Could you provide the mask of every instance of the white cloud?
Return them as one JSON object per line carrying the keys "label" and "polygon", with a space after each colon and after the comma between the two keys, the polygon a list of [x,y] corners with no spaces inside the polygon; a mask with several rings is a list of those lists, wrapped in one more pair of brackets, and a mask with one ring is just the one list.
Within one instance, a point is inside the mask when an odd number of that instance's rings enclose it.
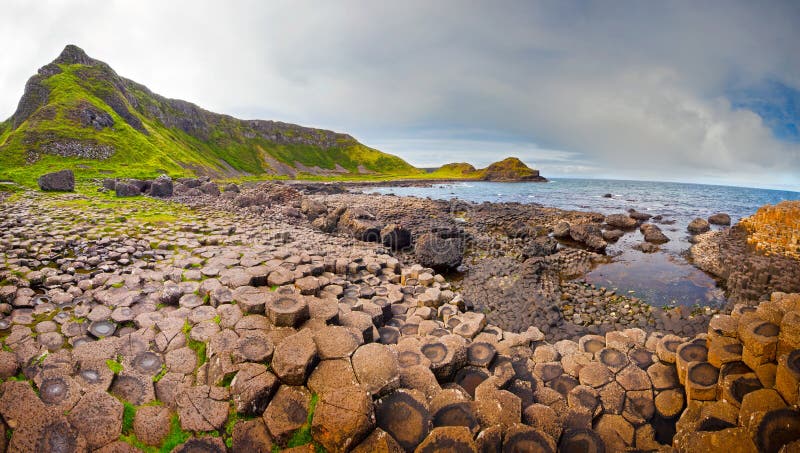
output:
{"label": "white cloud", "polygon": [[621,177],[719,181],[765,185],[789,184],[800,188],[800,147],[776,140],[756,114],[731,108],[723,93],[730,82],[746,85],[769,77],[800,89],[800,63],[795,44],[800,41],[800,2],[776,2],[767,7],[749,2],[580,2],[473,4],[457,1],[376,3],[372,2],[140,1],[30,2],[11,0],[0,19],[0,39],[5,43],[0,72],[0,117],[12,114],[28,76],[55,57],[66,43],[75,43],[127,76],[164,95],[193,101],[208,109],[240,116],[277,119],[349,132],[370,145],[395,152],[417,164],[430,165],[472,156],[476,166],[514,152],[545,171]]}

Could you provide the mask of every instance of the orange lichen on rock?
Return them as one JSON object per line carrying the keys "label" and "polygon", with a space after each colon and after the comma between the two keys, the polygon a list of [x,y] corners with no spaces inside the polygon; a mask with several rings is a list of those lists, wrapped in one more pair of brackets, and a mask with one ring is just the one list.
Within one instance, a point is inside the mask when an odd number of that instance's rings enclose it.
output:
{"label": "orange lichen on rock", "polygon": [[779,254],[800,260],[800,201],[784,201],[776,205],[766,205],[762,207],[753,215],[744,219],[740,223],[748,232],[747,243],[766,254]]}

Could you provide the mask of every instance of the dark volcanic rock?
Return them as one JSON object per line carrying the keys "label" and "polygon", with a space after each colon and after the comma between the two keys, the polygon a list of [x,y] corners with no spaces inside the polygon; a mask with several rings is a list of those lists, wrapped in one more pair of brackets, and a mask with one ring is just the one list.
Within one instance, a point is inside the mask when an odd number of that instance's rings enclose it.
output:
{"label": "dark volcanic rock", "polygon": [[717,213],[712,215],[708,219],[708,223],[716,225],[729,226],[731,223],[731,219],[729,215],[725,213]]}
{"label": "dark volcanic rock", "polygon": [[632,229],[637,225],[637,221],[629,216],[624,214],[613,214],[606,216],[605,221],[609,226],[620,229]]}
{"label": "dark volcanic rock", "polygon": [[690,233],[696,234],[703,233],[709,231],[710,227],[708,222],[701,218],[696,218],[690,222],[687,228]]}
{"label": "dark volcanic rock", "polygon": [[203,184],[199,187],[200,191],[207,195],[216,196],[220,196],[220,191],[218,185],[215,183],[210,181]]}
{"label": "dark volcanic rock", "polygon": [[115,186],[115,192],[117,197],[128,197],[137,196],[141,194],[140,189],[136,186],[128,182],[118,181]]}
{"label": "dark volcanic rock", "polygon": [[70,170],[62,170],[60,171],[46,174],[39,177],[37,181],[40,189],[44,191],[74,191],[75,180],[73,172]]}
{"label": "dark volcanic rock", "polygon": [[522,250],[522,254],[523,258],[540,257],[551,255],[557,252],[558,243],[555,239],[545,236],[543,237],[539,237],[526,243]]}
{"label": "dark volcanic rock", "polygon": [[597,225],[584,223],[584,224],[571,225],[569,231],[570,236],[573,240],[583,244],[590,250],[600,252],[604,251],[607,245],[606,241],[602,237],[602,232]]}
{"label": "dark volcanic rock", "polygon": [[389,224],[380,231],[381,243],[385,246],[395,250],[402,250],[408,248],[411,244],[411,232],[404,228],[396,224]]}
{"label": "dark volcanic rock", "polygon": [[646,242],[658,244],[669,242],[669,238],[661,231],[659,227],[653,224],[643,224],[640,228]]}
{"label": "dark volcanic rock", "polygon": [[444,237],[437,233],[425,233],[417,238],[415,246],[415,256],[418,262],[424,266],[440,270],[454,269],[460,265],[463,258],[464,250],[464,240],[460,237]]}
{"label": "dark volcanic rock", "polygon": [[169,197],[173,195],[173,184],[171,179],[167,175],[163,175],[155,179],[152,184],[150,190],[150,195],[156,197]]}

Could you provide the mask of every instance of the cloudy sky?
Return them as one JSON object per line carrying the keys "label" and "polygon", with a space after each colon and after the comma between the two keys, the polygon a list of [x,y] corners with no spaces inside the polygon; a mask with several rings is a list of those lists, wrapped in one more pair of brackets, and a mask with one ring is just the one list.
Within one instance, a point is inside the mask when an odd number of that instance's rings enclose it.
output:
{"label": "cloudy sky", "polygon": [[800,1],[737,2],[539,1],[514,2],[432,1],[377,2],[235,1],[40,1],[4,0],[0,20],[0,117],[11,116],[29,75],[56,57],[67,42],[79,45],[92,57],[108,62],[119,74],[137,81],[166,96],[192,101],[207,109],[244,118],[274,119],[348,132],[366,144],[396,154],[419,166],[434,166],[451,161],[467,161],[479,166],[509,155],[516,155],[548,176],[601,177],[690,181],[800,189]]}

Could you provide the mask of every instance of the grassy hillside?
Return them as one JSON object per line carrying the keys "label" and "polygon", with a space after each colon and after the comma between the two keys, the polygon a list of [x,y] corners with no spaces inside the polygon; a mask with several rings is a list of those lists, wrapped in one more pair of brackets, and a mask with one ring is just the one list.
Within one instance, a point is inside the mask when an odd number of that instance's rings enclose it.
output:
{"label": "grassy hillside", "polygon": [[305,173],[343,176],[388,175],[417,176],[422,172],[399,158],[365,146],[348,135],[272,121],[247,121],[206,111],[189,102],[168,99],[154,93],[142,85],[118,76],[107,64],[92,59],[75,46],[68,46],[54,62],[42,68],[27,83],[25,93],[15,114],[0,125],[0,178],[31,184],[40,174],[64,168],[74,169],[78,178],[107,177],[153,177],[162,172],[172,176],[203,175],[223,177],[271,176],[276,177],[301,176]]}
{"label": "grassy hillside", "polygon": [[453,163],[444,165],[436,170],[425,175],[426,178],[443,179],[465,179],[495,181],[546,181],[546,179],[539,176],[539,171],[530,168],[516,157],[509,157],[501,161],[490,164],[487,168],[482,169],[478,169],[467,163]]}

